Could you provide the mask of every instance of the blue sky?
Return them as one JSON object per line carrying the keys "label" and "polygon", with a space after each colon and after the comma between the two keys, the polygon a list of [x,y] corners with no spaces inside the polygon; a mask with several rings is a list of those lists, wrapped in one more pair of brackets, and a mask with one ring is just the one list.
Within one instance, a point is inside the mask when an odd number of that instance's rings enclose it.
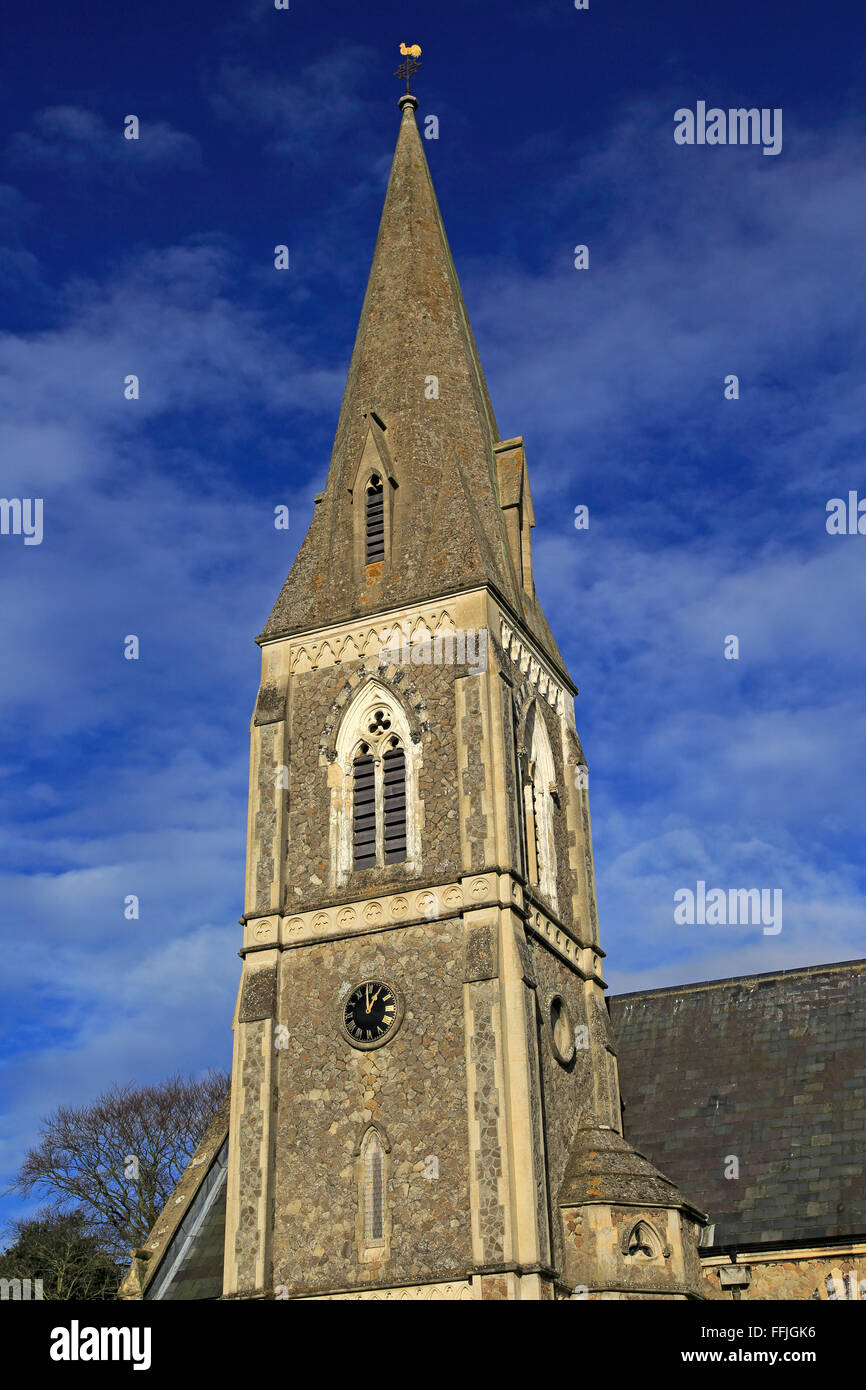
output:
{"label": "blue sky", "polygon": [[[826,534],[826,501],[866,487],[863,459],[866,207],[861,8],[849,5],[590,3],[392,5],[217,3],[69,6],[51,2],[3,15],[3,51],[15,54],[0,83],[0,496],[44,498],[43,544],[0,535],[0,895],[4,941],[0,1036],[3,1103],[0,1187],[57,1103],[82,1103],[110,1084],[229,1064],[242,894],[249,719],[260,671],[254,644],[303,535],[325,473],[397,130],[399,41],[423,45],[419,116],[438,115],[441,135],[426,148],[503,437],[525,435],[536,509],[535,560],[539,593],[578,686],[577,719],[589,764],[601,928],[614,992],[864,956],[865,537]],[[783,150],[675,145],[673,111],[699,102],[783,109]],[[712,886],[782,888],[784,928],[673,926],[673,893],[702,879]],[[275,244],[290,245],[291,271],[273,270]],[[123,400],[126,374],[141,377],[141,400]],[[141,660],[122,659],[127,633],[140,636]],[[590,270],[573,269],[575,244],[590,245]],[[121,138],[128,113],[142,121],[138,143]],[[289,532],[272,527],[275,505],[290,506]],[[140,895],[141,919],[125,921],[123,899]],[[723,659],[726,635],[739,635],[740,661]],[[590,529],[574,530],[575,505],[590,506]],[[740,400],[723,399],[727,374],[740,376]]]}

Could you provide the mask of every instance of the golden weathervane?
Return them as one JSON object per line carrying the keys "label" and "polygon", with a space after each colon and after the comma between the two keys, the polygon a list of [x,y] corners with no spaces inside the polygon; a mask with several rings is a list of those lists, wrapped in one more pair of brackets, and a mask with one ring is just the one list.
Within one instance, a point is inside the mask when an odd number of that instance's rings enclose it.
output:
{"label": "golden weathervane", "polygon": [[410,80],[421,66],[420,54],[422,50],[419,44],[408,46],[401,41],[400,52],[406,59],[395,72],[394,76],[406,79],[406,92],[410,93]]}

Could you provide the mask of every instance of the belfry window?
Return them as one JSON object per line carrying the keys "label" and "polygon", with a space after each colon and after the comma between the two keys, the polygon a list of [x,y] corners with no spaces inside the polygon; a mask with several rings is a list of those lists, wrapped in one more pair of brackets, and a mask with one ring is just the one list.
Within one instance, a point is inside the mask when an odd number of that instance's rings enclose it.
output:
{"label": "belfry window", "polygon": [[375,473],[368,482],[365,493],[366,559],[367,565],[383,561],[385,556],[384,490],[382,479]]}
{"label": "belfry window", "polygon": [[334,887],[344,885],[353,872],[405,863],[412,869],[421,866],[419,829],[424,815],[417,793],[422,754],[421,740],[413,733],[404,707],[393,691],[374,678],[361,687],[341,718],[335,740],[335,765],[329,777],[332,801],[331,828],[331,880]]}

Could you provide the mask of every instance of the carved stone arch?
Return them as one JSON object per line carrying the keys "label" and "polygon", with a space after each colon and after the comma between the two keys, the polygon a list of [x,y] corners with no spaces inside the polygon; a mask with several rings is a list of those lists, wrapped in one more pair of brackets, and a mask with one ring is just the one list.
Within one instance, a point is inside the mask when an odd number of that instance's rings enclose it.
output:
{"label": "carved stone arch", "polygon": [[330,708],[327,720],[322,729],[319,741],[319,765],[333,763],[336,757],[336,748],[338,732],[347,709],[361,687],[374,681],[400,703],[408,722],[410,739],[414,743],[421,743],[422,733],[429,731],[429,724],[425,721],[426,705],[412,686],[401,691],[399,680],[393,680],[380,668],[374,674],[363,665],[347,679]]}
{"label": "carved stone arch", "polygon": [[413,732],[409,713],[399,693],[389,684],[376,677],[370,679],[358,686],[351,700],[347,702],[334,733],[334,747],[337,760],[352,757],[359,741],[370,743],[374,750],[374,756],[379,756],[378,745],[387,737],[398,736],[403,744],[413,743]]}
{"label": "carved stone arch", "polygon": [[667,1259],[671,1253],[671,1247],[664,1244],[655,1227],[646,1217],[641,1217],[639,1220],[625,1227],[620,1249],[623,1257],[649,1262],[660,1259]]}
{"label": "carved stone arch", "polygon": [[370,473],[376,472],[396,488],[399,484],[398,473],[387,440],[387,425],[374,410],[364,412],[367,426],[356,469],[348,488],[349,493],[353,498],[359,487],[363,488]]}
{"label": "carved stone arch", "polygon": [[531,709],[537,698],[537,693],[529,681],[525,679],[514,694],[515,721],[518,747],[519,752],[524,752],[527,746],[526,731]]}
{"label": "carved stone arch", "polygon": [[356,1140],[352,1150],[353,1158],[360,1156],[365,1139],[371,1130],[376,1130],[385,1153],[391,1153],[392,1146],[384,1126],[381,1121],[377,1120],[363,1123],[358,1129]]}

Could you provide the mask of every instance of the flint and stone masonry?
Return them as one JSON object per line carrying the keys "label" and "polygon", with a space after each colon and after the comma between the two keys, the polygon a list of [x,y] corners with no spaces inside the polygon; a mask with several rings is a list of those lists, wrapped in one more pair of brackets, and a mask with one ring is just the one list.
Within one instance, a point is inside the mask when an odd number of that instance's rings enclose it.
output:
{"label": "flint and stone masonry", "polygon": [[[697,1241],[705,1217],[622,1138],[616,1049],[605,1003],[584,758],[572,713],[576,691],[537,599],[532,572],[533,512],[523,439],[501,441],[419,136],[414,96],[407,97],[326,484],[305,540],[261,635],[262,679],[252,723],[246,900],[228,1131],[222,1296],[227,1299],[361,1299],[534,1300],[703,1297]],[[403,856],[355,867],[352,842],[354,757],[360,747],[379,769],[390,737],[404,754],[406,834]],[[342,1024],[348,999],[365,981],[369,992],[385,981],[399,1007],[385,1036],[358,1047]],[[423,660],[424,642],[461,630],[485,633],[485,663]],[[384,554],[367,564],[367,497],[380,495]],[[129,1296],[144,1296],[158,1259],[141,1258]],[[404,631],[419,659],[394,660]],[[431,374],[440,380],[437,399],[424,391]],[[375,1131],[377,1168],[364,1158]]]}

